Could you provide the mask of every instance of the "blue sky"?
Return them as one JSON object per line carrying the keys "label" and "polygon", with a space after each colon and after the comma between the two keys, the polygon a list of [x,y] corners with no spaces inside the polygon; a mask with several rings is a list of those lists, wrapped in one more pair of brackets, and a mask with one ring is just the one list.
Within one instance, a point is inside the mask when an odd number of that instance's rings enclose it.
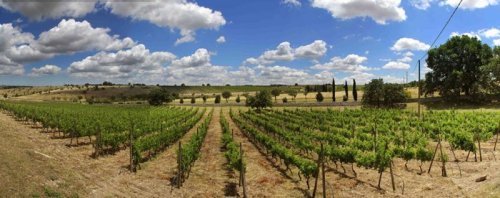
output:
{"label": "blue sky", "polygon": [[[416,78],[416,62],[425,52],[457,4],[459,0],[412,0],[408,1],[388,0],[347,0],[343,1],[319,0],[278,0],[266,1],[222,0],[215,1],[205,0],[192,1],[184,0],[155,0],[148,2],[135,2],[86,0],[81,2],[52,1],[48,3],[37,1],[19,3],[8,1],[0,2],[0,84],[19,85],[40,85],[110,81],[122,83],[133,82],[153,84],[199,84],[203,83],[220,84],[258,84],[329,83],[334,76],[338,82],[355,78],[360,84],[378,77],[390,82],[404,82],[404,76],[408,71],[410,81]],[[459,10],[436,44],[444,43],[451,35],[466,34],[476,36],[489,46],[500,45],[499,0],[464,0]],[[429,71],[424,67],[423,72]]]}

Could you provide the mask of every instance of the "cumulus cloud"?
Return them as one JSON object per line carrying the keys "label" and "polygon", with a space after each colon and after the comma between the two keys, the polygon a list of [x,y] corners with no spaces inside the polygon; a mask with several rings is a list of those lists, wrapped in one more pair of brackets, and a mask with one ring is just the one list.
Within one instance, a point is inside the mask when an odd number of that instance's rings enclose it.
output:
{"label": "cumulus cloud", "polygon": [[195,3],[184,0],[151,0],[153,1],[142,2],[120,1],[108,1],[105,3],[105,7],[109,8],[112,13],[120,16],[129,17],[134,20],[142,20],[147,21],[161,27],[176,29],[180,30],[181,37],[175,42],[178,44],[195,41],[195,31],[198,29],[217,29],[227,23],[221,12],[213,10],[209,8],[203,7]]}
{"label": "cumulus cloud", "polygon": [[494,45],[496,46],[500,46],[500,39],[495,39],[493,42]]}
{"label": "cumulus cloud", "polygon": [[357,73],[353,73],[353,74],[342,79],[342,81],[349,81],[353,79],[355,79],[357,84],[365,84],[369,82],[372,78],[373,79],[377,77],[375,75],[371,73],[361,72],[355,72]]}
{"label": "cumulus cloud", "polygon": [[126,78],[139,77],[156,78],[162,76],[164,67],[170,62],[175,59],[175,55],[168,52],[150,52],[144,45],[140,44],[138,45],[126,50],[121,50],[114,53],[100,52],[92,56],[89,56],[80,61],[74,62],[68,67],[68,71],[71,75],[79,77],[96,78]]}
{"label": "cumulus cloud", "polygon": [[479,31],[479,33],[487,38],[500,38],[500,29],[494,28],[490,28],[488,29],[484,29]]}
{"label": "cumulus cloud", "polygon": [[394,69],[405,70],[410,68],[410,65],[406,63],[403,62],[391,61],[389,62],[382,67],[384,69]]}
{"label": "cumulus cloud", "polygon": [[325,54],[326,54],[327,50],[326,46],[326,42],[325,42],[321,40],[315,40],[313,43],[296,48],[295,53],[295,57],[300,58],[317,59],[321,57]]}
{"label": "cumulus cloud", "polygon": [[431,8],[431,3],[432,3],[436,0],[411,0],[410,2],[412,5],[413,6],[418,9],[425,10],[429,8],[430,6]]}
{"label": "cumulus cloud", "polygon": [[64,18],[57,26],[47,31],[40,34],[38,41],[38,46],[43,53],[71,53],[89,50],[103,50],[107,51],[112,50],[120,50],[120,49],[133,47],[136,43],[131,38],[119,39],[117,35],[113,36],[109,35],[110,29],[106,28],[93,28],[90,23],[84,20],[80,22],[73,19],[66,20]]}
{"label": "cumulus cloud", "polygon": [[4,1],[0,2],[0,6],[5,8],[13,12],[18,12],[32,20],[38,21],[51,18],[56,19],[62,17],[81,17],[93,11],[94,11],[97,0],[89,0],[77,2],[76,1],[58,0],[53,0],[49,1]]}
{"label": "cumulus cloud", "polygon": [[32,68],[32,75],[38,76],[39,75],[51,75],[58,74],[61,70],[61,68],[55,65],[45,65],[45,66],[38,68]]}
{"label": "cumulus cloud", "polygon": [[[467,9],[471,10],[483,8],[496,5],[500,2],[500,0],[463,0],[462,4],[460,6],[461,9]],[[443,0],[445,1],[441,1],[440,4],[441,6],[445,5],[453,7],[456,7],[460,1],[461,0]]]}
{"label": "cumulus cloud", "polygon": [[369,17],[373,19],[376,23],[381,24],[385,24],[389,21],[404,21],[407,17],[404,9],[400,6],[401,0],[344,0],[340,1],[324,0],[312,0],[312,6],[316,8],[320,8],[329,11],[334,18],[346,19],[350,19],[358,17]]}
{"label": "cumulus cloud", "polygon": [[220,44],[227,42],[226,41],[225,37],[224,36],[220,36],[220,38],[219,36],[217,40],[216,38],[216,42]]}
{"label": "cumulus cloud", "polygon": [[281,43],[277,46],[275,50],[270,50],[266,51],[261,55],[257,58],[252,57],[248,58],[244,61],[244,64],[263,65],[267,65],[272,64],[277,61],[292,61],[298,58],[310,59],[314,60],[319,58],[325,55],[327,51],[326,42],[320,40],[316,40],[312,43],[307,45],[301,46],[296,49],[292,48],[290,42],[286,41]]}
{"label": "cumulus cloud", "polygon": [[296,6],[301,6],[301,2],[298,0],[282,0],[282,3],[285,4]]}
{"label": "cumulus cloud", "polygon": [[366,58],[368,57],[361,56],[354,54],[350,54],[343,58],[341,57],[333,57],[329,62],[321,64],[317,64],[311,67],[312,69],[325,70],[334,70],[342,72],[358,72],[367,71],[371,69],[363,65],[368,59]]}
{"label": "cumulus cloud", "polygon": [[475,37],[479,40],[481,40],[481,36],[478,33],[474,32],[468,32],[464,33],[452,32],[450,35],[450,37],[458,36],[462,36],[465,35],[471,37]]}
{"label": "cumulus cloud", "polygon": [[396,51],[424,51],[429,49],[430,47],[431,46],[427,44],[415,39],[411,38],[399,38],[391,48],[391,50]]}

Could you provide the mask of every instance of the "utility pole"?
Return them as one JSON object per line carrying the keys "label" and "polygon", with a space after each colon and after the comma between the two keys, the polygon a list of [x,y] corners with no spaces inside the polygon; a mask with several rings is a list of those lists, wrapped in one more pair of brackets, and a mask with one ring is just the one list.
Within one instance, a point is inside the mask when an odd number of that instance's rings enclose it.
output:
{"label": "utility pole", "polygon": [[418,80],[417,84],[418,88],[418,115],[420,120],[421,111],[420,108],[421,89],[421,83],[420,81],[421,75],[420,60],[418,60]]}

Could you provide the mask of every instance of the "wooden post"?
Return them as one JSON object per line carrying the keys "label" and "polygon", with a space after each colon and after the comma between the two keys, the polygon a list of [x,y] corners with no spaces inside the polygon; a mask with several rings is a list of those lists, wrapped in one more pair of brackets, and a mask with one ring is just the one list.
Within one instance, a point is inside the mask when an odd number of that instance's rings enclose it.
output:
{"label": "wooden post", "polygon": [[441,139],[438,140],[440,141],[439,144],[440,152],[442,164],[442,175],[443,177],[447,177],[446,169],[445,164],[445,160],[442,149]]}
{"label": "wooden post", "polygon": [[393,172],[392,165],[392,161],[391,159],[390,165],[389,169],[390,167],[391,181],[392,186],[394,193],[396,189],[395,188],[395,184]]}
{"label": "wooden post", "polygon": [[478,143],[480,160],[482,163],[482,156],[481,147],[479,135],[478,136],[477,141]]}
{"label": "wooden post", "polygon": [[[322,180],[323,194],[323,198],[326,198],[326,184],[325,171],[325,167],[324,152],[323,145],[321,142],[321,164]],[[333,193],[332,196],[333,198]]]}
{"label": "wooden post", "polygon": [[421,87],[420,80],[421,76],[420,65],[420,60],[418,60],[418,80],[417,84],[418,88],[418,116],[420,120],[421,116],[420,103],[421,93]]}
{"label": "wooden post", "polygon": [[499,130],[498,132],[497,130],[495,145],[494,143],[494,151],[496,151],[496,146],[498,141],[498,137],[500,133],[500,132],[500,126],[498,130]]}
{"label": "wooden post", "polygon": [[130,170],[131,172],[135,172],[135,165],[134,158],[133,141],[133,137],[132,132],[134,127],[131,128],[133,129],[129,131],[129,144],[130,154],[129,152],[130,156]]}
{"label": "wooden post", "polygon": [[240,174],[242,179],[241,180],[243,188],[243,197],[246,198],[247,198],[246,188],[245,179],[245,169],[243,161],[243,153],[242,144],[240,141],[240,153],[241,165]]}
{"label": "wooden post", "polygon": [[315,197],[316,193],[318,180],[319,178],[319,174],[322,157],[322,151],[320,151],[317,162],[317,167],[318,169],[315,176],[316,178],[315,177],[315,182],[313,190],[313,194],[312,197]]}
{"label": "wooden post", "polygon": [[177,182],[177,187],[180,188],[181,184],[182,166],[181,168],[182,160],[182,156],[181,158],[182,152],[181,141],[179,141],[178,148],[179,146],[178,151],[178,165]]}
{"label": "wooden post", "polygon": [[433,163],[434,160],[437,152],[438,146],[440,145],[440,141],[439,141],[435,148],[431,162],[428,170],[428,173],[430,173]]}

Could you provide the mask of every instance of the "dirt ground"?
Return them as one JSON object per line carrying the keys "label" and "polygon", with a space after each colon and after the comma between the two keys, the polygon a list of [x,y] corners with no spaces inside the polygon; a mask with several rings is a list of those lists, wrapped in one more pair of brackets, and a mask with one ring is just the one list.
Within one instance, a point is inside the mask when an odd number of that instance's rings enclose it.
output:
{"label": "dirt ground", "polygon": [[[74,147],[68,147],[69,139],[53,138],[53,133],[42,133],[40,129],[16,120],[4,113],[0,113],[0,197],[210,197],[241,196],[242,192],[238,185],[237,173],[227,170],[225,159],[221,150],[219,115],[220,108],[215,108],[206,138],[201,150],[201,156],[195,163],[190,176],[179,190],[170,183],[176,172],[176,147],[170,147],[152,159],[142,164],[137,173],[130,173],[127,169],[129,160],[128,149],[95,159],[90,156],[93,150],[91,145],[84,144]],[[483,162],[474,162],[474,155],[469,156],[469,161],[464,163],[467,153],[462,151],[454,151],[460,162],[453,162],[454,158],[446,143],[443,148],[451,161],[446,164],[448,177],[441,177],[441,163],[435,162],[430,174],[419,175],[419,162],[409,161],[407,171],[402,160],[394,160],[394,169],[396,192],[392,190],[389,170],[383,173],[382,190],[376,188],[379,176],[376,171],[355,167],[358,177],[354,177],[350,165],[344,165],[346,172],[340,167],[336,168],[333,163],[327,164],[326,179],[327,198],[332,194],[336,197],[500,197],[500,146],[497,146],[497,151],[493,151],[493,141],[481,143]],[[235,140],[242,143],[247,167],[247,191],[250,197],[303,197],[312,193],[312,186],[309,191],[303,179],[298,178],[296,169],[292,169],[293,174],[283,171],[283,165],[265,156],[243,135],[229,118],[227,108],[223,112],[234,131]],[[186,142],[196,130],[197,125],[182,138],[180,142]],[[476,183],[475,179],[487,175],[486,181]],[[425,163],[423,167],[426,171],[430,163]],[[321,184],[317,191],[322,192]],[[315,180],[310,180],[313,186]]]}

